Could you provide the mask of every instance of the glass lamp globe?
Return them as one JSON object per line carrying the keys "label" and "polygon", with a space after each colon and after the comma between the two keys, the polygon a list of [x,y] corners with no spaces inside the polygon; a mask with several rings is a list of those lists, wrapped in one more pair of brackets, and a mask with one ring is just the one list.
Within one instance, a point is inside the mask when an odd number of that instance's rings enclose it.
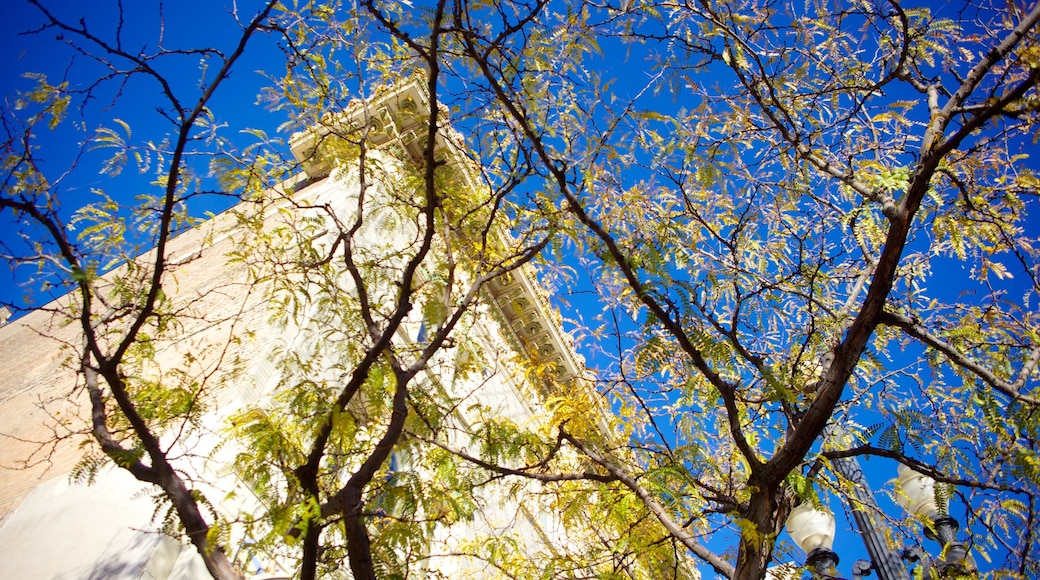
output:
{"label": "glass lamp globe", "polygon": [[935,482],[932,478],[914,471],[901,463],[898,468],[898,476],[896,484],[896,500],[907,512],[934,520],[941,517],[940,509],[936,502],[935,491]]}
{"label": "glass lamp globe", "polygon": [[802,503],[793,509],[786,521],[786,529],[796,544],[807,554],[818,548],[831,549],[834,540],[836,524],[832,512],[815,509],[810,503]]}

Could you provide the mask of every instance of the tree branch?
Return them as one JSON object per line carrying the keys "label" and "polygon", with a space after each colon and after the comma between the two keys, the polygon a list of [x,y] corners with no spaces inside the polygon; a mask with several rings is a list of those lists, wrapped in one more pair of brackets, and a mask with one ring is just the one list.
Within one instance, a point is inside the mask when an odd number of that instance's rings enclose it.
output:
{"label": "tree branch", "polygon": [[712,566],[715,571],[727,578],[735,578],[735,571],[734,566],[697,542],[694,537],[673,520],[664,507],[644,488],[636,480],[610,461],[586,446],[575,438],[561,429],[561,435],[580,451],[605,469],[637,496],[672,536],[681,542],[686,548]]}
{"label": "tree branch", "polygon": [[1014,400],[1035,406],[1040,405],[1040,399],[1022,394],[1020,390],[1025,384],[1027,377],[1035,368],[1040,356],[1040,348],[1034,348],[1021,370],[1016,382],[1009,382],[996,376],[993,372],[974,361],[955,347],[932,334],[922,325],[911,317],[890,312],[883,312],[878,322],[886,325],[899,328],[906,333],[946,356],[951,363],[969,371],[995,390]]}

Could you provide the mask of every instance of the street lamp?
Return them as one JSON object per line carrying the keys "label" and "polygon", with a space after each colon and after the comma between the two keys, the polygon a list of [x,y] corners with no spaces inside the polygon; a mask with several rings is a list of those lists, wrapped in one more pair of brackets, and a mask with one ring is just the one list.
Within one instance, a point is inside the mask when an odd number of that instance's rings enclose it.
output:
{"label": "street lamp", "polygon": [[[930,570],[933,566],[941,577],[949,577],[972,572],[973,565],[964,546],[956,540],[958,522],[948,514],[945,496],[935,493],[935,480],[900,464],[898,473],[896,497],[901,506],[909,512],[931,522],[932,527],[926,526],[924,532],[925,536],[940,543],[942,550],[938,558],[932,559],[918,547],[904,549],[901,556],[904,561],[911,563],[922,561],[923,577],[929,577]],[[835,531],[835,522],[832,512],[815,509],[810,503],[802,503],[794,508],[786,522],[786,527],[793,540],[808,555],[806,560],[815,577],[827,579],[836,578],[836,567],[840,559],[832,549]],[[874,563],[862,560],[856,562],[853,568],[853,578],[858,579],[871,573],[876,567]]]}
{"label": "street lamp", "polygon": [[[947,495],[936,493],[934,479],[919,473],[900,463],[898,470],[896,501],[906,510],[932,523],[932,528],[925,524],[924,535],[940,544],[942,551],[939,558],[935,560],[925,558],[924,566],[936,566],[940,576],[968,573],[973,568],[964,545],[955,539],[959,527],[958,522],[948,515]],[[915,553],[919,557],[924,554]]]}
{"label": "street lamp", "polygon": [[896,483],[896,500],[907,512],[934,520],[940,518],[943,513],[947,511],[946,501],[941,508],[936,498],[934,479],[919,473],[904,465],[900,464],[897,469],[898,476]]}
{"label": "street lamp", "polygon": [[786,521],[786,527],[793,540],[807,555],[807,564],[823,577],[830,577],[835,574],[839,558],[832,548],[836,527],[834,516],[830,511],[817,510],[809,503],[801,503],[793,509]]}

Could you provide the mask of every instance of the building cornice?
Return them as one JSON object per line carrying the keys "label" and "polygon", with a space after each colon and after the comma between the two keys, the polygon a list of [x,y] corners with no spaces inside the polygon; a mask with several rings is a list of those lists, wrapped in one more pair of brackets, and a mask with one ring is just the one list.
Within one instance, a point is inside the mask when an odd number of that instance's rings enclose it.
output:
{"label": "building cornice", "polygon": [[[412,161],[421,161],[425,152],[431,106],[424,73],[415,73],[404,82],[386,89],[370,99],[353,103],[343,112],[330,117],[318,127],[292,135],[290,142],[291,151],[310,179],[319,179],[332,174],[334,161],[324,156],[321,150],[323,141],[333,136],[352,136],[365,141],[367,148],[389,150],[396,156],[407,155]],[[576,353],[545,293],[535,282],[533,267],[526,264],[489,281],[486,288],[510,335],[506,337],[521,354],[525,355],[533,362],[549,369],[551,378],[560,385],[573,385],[576,381],[587,382],[584,363]],[[473,160],[465,154],[461,137],[447,125],[438,130],[437,155],[447,155],[450,167],[457,170],[468,188],[484,187],[477,178]],[[508,239],[509,233],[500,231],[496,234]],[[544,396],[551,385],[541,385]]]}

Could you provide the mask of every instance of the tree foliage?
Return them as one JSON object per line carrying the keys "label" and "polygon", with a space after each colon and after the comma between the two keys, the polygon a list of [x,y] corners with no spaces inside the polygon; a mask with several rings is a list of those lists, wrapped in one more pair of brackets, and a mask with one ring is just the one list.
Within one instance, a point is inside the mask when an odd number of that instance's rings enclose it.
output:
{"label": "tree foliage", "polygon": [[[679,575],[690,558],[729,578],[758,578],[790,552],[781,535],[787,514],[799,502],[853,497],[836,463],[850,457],[896,461],[945,483],[978,567],[995,578],[1036,576],[1040,554],[1034,529],[1038,505],[1037,174],[1033,167],[1040,71],[1039,8],[1021,3],[914,6],[900,2],[439,2],[430,6],[368,2],[270,4],[242,25],[231,53],[209,47],[186,51],[221,71],[201,85],[180,85],[157,64],[184,51],[135,52],[51,13],[39,4],[45,32],[56,31],[109,70],[84,84],[42,78],[5,115],[4,187],[0,210],[33,224],[7,260],[39,268],[38,279],[73,291],[64,311],[86,336],[74,359],[93,403],[92,432],[101,452],[140,478],[160,485],[216,578],[235,574],[217,549],[237,522],[208,519],[161,437],[182,425],[202,430],[202,413],[221,386],[207,376],[241,376],[244,314],[195,312],[165,295],[178,278],[165,244],[195,222],[197,198],[227,196],[244,202],[226,216],[238,230],[227,264],[248,273],[242,289],[270,306],[270,322],[293,339],[271,346],[281,387],[264,408],[231,417],[230,438],[245,447],[236,465],[265,508],[243,526],[266,548],[300,558],[303,578],[327,572],[346,559],[356,577],[415,574],[438,523],[472,518],[487,480],[539,491],[527,500],[576,530],[598,530],[599,550],[539,554],[541,575]],[[557,383],[554,367],[533,357],[522,363],[546,410],[549,425],[523,425],[482,408],[474,425],[455,422],[458,399],[439,383],[476,381],[497,357],[475,340],[482,291],[538,255],[540,272],[588,364],[596,389]],[[108,85],[142,77],[157,87],[172,134],[151,140],[117,119],[87,136],[85,148],[106,152],[98,169],[115,180],[127,164],[157,177],[137,203],[108,192],[66,214],[60,184],[36,163],[36,137]],[[260,33],[277,44],[282,61],[268,61],[264,101],[312,144],[304,167],[322,166],[358,185],[346,201],[302,198],[281,184],[292,170],[279,140],[262,131],[228,137],[209,102],[243,51]],[[412,147],[381,148],[379,98],[411,77],[429,103],[416,114]],[[186,355],[182,369],[155,368],[155,345],[187,340],[204,324],[225,324],[227,339],[204,364]],[[459,548],[512,578],[531,571],[524,548],[491,538]],[[389,472],[395,449],[435,478]],[[895,537],[912,538],[921,525],[911,517],[895,522]]]}

